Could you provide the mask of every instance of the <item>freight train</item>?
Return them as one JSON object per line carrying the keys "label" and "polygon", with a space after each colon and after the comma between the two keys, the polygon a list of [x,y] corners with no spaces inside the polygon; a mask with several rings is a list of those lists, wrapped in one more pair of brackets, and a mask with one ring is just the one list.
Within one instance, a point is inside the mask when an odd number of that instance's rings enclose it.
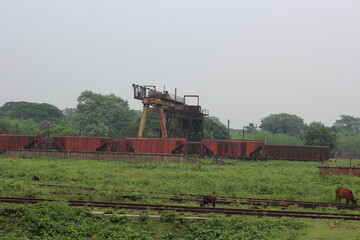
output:
{"label": "freight train", "polygon": [[225,140],[207,139],[197,142],[193,142],[189,141],[184,138],[130,138],[116,139],[109,137],[71,136],[54,136],[48,139],[39,135],[0,134],[0,149],[23,149],[46,150],[68,151],[89,152],[110,152],[133,153],[160,154],[172,154],[193,155],[201,157],[229,158],[246,159],[275,159],[290,160],[313,161],[325,161],[329,160],[329,147],[325,146],[276,145],[268,144],[261,140]]}

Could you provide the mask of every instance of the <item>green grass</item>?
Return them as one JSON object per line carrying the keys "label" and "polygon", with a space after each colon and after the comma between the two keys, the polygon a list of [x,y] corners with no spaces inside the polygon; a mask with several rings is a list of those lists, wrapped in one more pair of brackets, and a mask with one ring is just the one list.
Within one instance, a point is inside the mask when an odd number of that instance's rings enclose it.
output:
{"label": "green grass", "polygon": [[298,235],[299,230],[304,229],[305,225],[301,220],[295,219],[280,219],[266,218],[262,219],[243,217],[223,217],[209,221],[199,222],[188,220],[182,220],[176,217],[160,222],[152,221],[147,218],[145,213],[143,217],[136,220],[127,220],[123,217],[113,215],[109,217],[103,217],[94,215],[86,214],[86,209],[82,208],[70,208],[61,203],[48,202],[29,206],[5,204],[0,205],[0,235],[1,239],[130,239],[156,240],[161,239],[167,240],[172,239],[181,239],[186,240],[201,239],[205,240],[220,239],[226,240],[239,239],[287,239]]}
{"label": "green grass", "polygon": [[307,220],[307,227],[305,232],[301,236],[298,240],[317,240],[321,239],[336,240],[360,240],[360,223],[352,221],[350,222],[341,221],[321,220]]}
{"label": "green grass", "polygon": [[[116,201],[132,201],[137,202],[175,204],[165,200],[153,199],[149,192],[154,191],[172,193],[203,194],[213,194],[223,196],[230,196],[268,198],[310,201],[334,202],[336,186],[340,186],[352,189],[356,198],[360,196],[359,178],[351,175],[320,175],[317,162],[276,161],[261,162],[226,160],[236,166],[207,164],[132,162],[83,160],[60,158],[47,159],[31,158],[15,158],[0,156],[0,196],[45,198],[69,200]],[[356,239],[356,234],[360,229],[360,223],[356,222],[286,219],[268,219],[216,216],[222,219],[205,223],[184,223],[180,221],[161,223],[149,221],[145,224],[135,221],[125,220],[120,227],[116,224],[104,224],[110,221],[124,221],[118,218],[114,220],[85,215],[86,209],[73,210],[62,205],[52,205],[47,203],[42,207],[47,210],[40,217],[34,213],[39,210],[37,205],[20,207],[0,205],[2,213],[9,211],[21,212],[26,218],[20,217],[21,214],[10,215],[0,214],[0,226],[1,240],[18,233],[20,237],[28,232],[31,240],[39,233],[40,239],[46,239],[44,232],[35,232],[45,226],[33,226],[35,233],[27,229],[28,222],[34,222],[33,216],[56,222],[46,231],[53,231],[59,238],[75,226],[82,226],[86,234],[76,232],[77,239],[243,239],[333,239],[328,236],[346,236],[341,239]],[[77,188],[39,187],[39,183],[43,184],[64,185],[74,187],[94,187],[95,191],[84,190]],[[71,224],[58,232],[57,217],[52,211],[64,212],[59,218]],[[326,164],[346,165],[348,160],[338,160]],[[128,238],[118,236],[121,228]],[[40,183],[32,180],[34,174],[40,178]],[[352,165],[360,165],[360,160],[352,160]],[[198,205],[193,202],[189,202],[184,205]],[[327,211],[343,211],[345,210],[327,209]],[[8,224],[9,219],[14,220],[14,224]],[[86,230],[90,224],[92,230]],[[212,162],[206,158],[205,163]],[[142,191],[142,193],[136,193],[132,191]],[[74,215],[83,216],[78,219]],[[205,238],[206,234],[211,238]],[[5,210],[15,208],[16,210]]]}
{"label": "green grass", "polygon": [[[317,167],[319,164],[315,162],[302,162],[280,161],[256,162],[232,161],[236,166],[222,165],[209,165],[185,163],[181,164],[175,163],[158,163],[136,162],[106,161],[59,159],[35,159],[9,158],[1,157],[0,162],[0,195],[5,196],[39,197],[50,198],[74,199],[103,200],[120,200],[122,195],[129,195],[130,191],[138,190],[147,192],[154,191],[174,193],[205,194],[214,194],[224,196],[234,196],[268,198],[311,201],[333,202],[335,198],[334,191],[337,186],[346,187],[352,189],[355,195],[360,194],[359,178],[349,175],[320,175]],[[63,189],[59,188],[39,187],[38,182],[31,180],[34,175],[38,176],[43,184],[58,184],[75,187],[94,187],[97,191],[90,191],[68,188]]]}

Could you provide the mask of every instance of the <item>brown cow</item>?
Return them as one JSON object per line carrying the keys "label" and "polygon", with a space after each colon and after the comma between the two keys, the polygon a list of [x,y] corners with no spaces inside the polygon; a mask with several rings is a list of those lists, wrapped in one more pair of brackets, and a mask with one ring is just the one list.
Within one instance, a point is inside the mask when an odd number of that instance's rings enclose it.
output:
{"label": "brown cow", "polygon": [[335,193],[336,193],[336,197],[335,202],[339,201],[339,204],[341,199],[341,198],[345,198],[347,203],[349,203],[350,200],[353,204],[357,204],[357,200],[355,199],[351,190],[344,188],[337,187]]}
{"label": "brown cow", "polygon": [[216,204],[216,196],[211,195],[209,196],[204,196],[202,201],[200,203],[200,207],[209,206],[209,203],[213,203],[212,204],[214,208]]}

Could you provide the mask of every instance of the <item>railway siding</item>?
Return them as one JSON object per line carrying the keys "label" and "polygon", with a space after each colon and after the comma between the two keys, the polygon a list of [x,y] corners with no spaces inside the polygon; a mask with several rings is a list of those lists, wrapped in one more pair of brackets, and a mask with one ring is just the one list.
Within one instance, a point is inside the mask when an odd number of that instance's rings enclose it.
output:
{"label": "railway siding", "polygon": [[[158,212],[165,211],[188,212],[199,214],[214,213],[229,215],[243,215],[261,217],[284,217],[301,218],[324,219],[328,219],[351,220],[360,221],[360,214],[341,213],[321,212],[299,211],[270,210],[256,209],[219,208],[201,207],[170,205],[148,204],[130,203],[108,202],[79,201],[69,200],[68,202],[69,206],[79,207],[84,206],[96,208],[103,208],[124,209],[145,211],[147,210],[160,211]],[[0,202],[3,203],[30,204],[34,204],[46,201],[56,201],[49,199],[17,198],[7,197],[0,197]]]}

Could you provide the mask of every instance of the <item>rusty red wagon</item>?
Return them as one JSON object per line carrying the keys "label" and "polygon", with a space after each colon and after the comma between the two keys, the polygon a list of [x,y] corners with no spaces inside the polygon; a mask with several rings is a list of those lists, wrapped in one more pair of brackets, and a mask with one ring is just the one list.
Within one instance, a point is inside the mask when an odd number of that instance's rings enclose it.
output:
{"label": "rusty red wagon", "polygon": [[315,146],[293,145],[276,145],[266,144],[266,155],[268,158],[285,160],[289,160],[312,161],[325,161],[329,160],[329,156],[330,148],[327,146]]}
{"label": "rusty red wagon", "polygon": [[265,153],[264,151],[265,145],[264,141],[258,140],[225,140],[207,139],[203,139],[201,143],[203,148],[202,152],[206,155],[226,157],[243,158],[251,158],[249,157],[258,158],[265,157]]}
{"label": "rusty red wagon", "polygon": [[125,138],[126,148],[129,152],[157,154],[187,154],[187,145],[188,141],[184,138]]}
{"label": "rusty red wagon", "polygon": [[105,151],[109,152],[112,151],[112,143],[113,139],[110,137],[100,137],[80,136],[54,136],[51,138],[52,142],[52,149],[56,150],[71,151],[85,151],[90,152],[101,151]]}
{"label": "rusty red wagon", "polygon": [[10,134],[0,134],[0,149],[41,149],[45,148],[46,144],[46,142],[45,138],[44,138],[39,135],[30,135]]}

